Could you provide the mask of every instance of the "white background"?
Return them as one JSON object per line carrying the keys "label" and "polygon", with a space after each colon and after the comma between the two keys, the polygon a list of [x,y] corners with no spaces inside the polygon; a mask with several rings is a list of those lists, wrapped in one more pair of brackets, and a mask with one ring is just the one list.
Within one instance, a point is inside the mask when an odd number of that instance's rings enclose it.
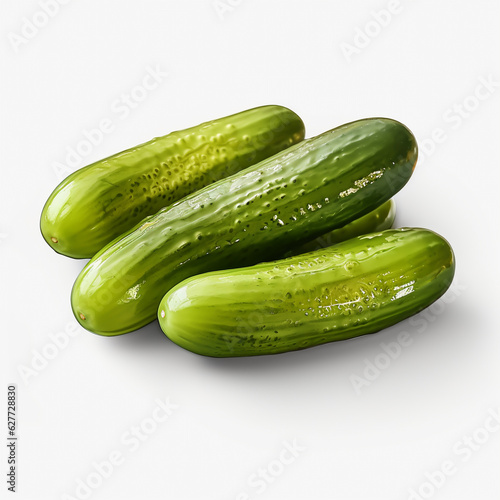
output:
{"label": "white background", "polygon": [[[500,435],[490,416],[500,408],[500,337],[498,329],[499,102],[500,6],[496,0],[392,2],[387,1],[207,0],[190,1],[72,0],[45,21],[38,1],[3,0],[1,10],[1,197],[1,315],[4,376],[0,435],[6,435],[5,405],[8,382],[18,387],[18,499],[237,499],[315,499],[354,500],[432,498],[443,500],[497,500],[500,495]],[[309,137],[349,121],[370,116],[392,117],[405,123],[418,138],[422,154],[412,180],[397,196],[397,225],[429,227],[449,239],[458,258],[455,284],[437,307],[375,335],[287,354],[257,358],[216,360],[196,356],[172,344],[154,323],[134,334],[102,339],[76,326],[69,305],[70,287],[84,263],[55,254],[43,240],[38,227],[42,204],[59,181],[55,167],[105,118],[114,126],[77,166],[84,165],[160,135],[266,103],[288,106],[303,118]],[[133,109],[118,108],[117,100],[140,84],[149,69],[158,67],[167,76]],[[383,343],[397,342],[400,332],[409,332],[412,343],[358,388],[369,363],[383,364]],[[179,407],[153,431],[156,401],[168,399]],[[113,453],[123,458],[104,479],[96,474],[93,463],[103,463]],[[53,336],[73,327],[77,333],[60,349],[54,348]],[[295,443],[301,450],[285,465],[278,462],[285,445]],[[151,431],[137,447],[128,442],[134,425]],[[7,470],[7,447],[1,445],[0,470]],[[446,462],[452,471],[446,477],[435,473]],[[77,490],[78,480],[90,482],[93,488]],[[390,19],[372,14],[392,8]],[[257,476],[270,467],[269,482]],[[35,19],[41,27],[25,27]],[[8,486],[2,479],[1,498]],[[349,58],[347,44],[356,48]]]}

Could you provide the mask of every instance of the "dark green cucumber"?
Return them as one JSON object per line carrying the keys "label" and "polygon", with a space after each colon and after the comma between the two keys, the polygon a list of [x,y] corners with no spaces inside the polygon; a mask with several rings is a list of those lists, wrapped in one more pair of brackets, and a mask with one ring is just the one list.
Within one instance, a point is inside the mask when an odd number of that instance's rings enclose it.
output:
{"label": "dark green cucumber", "polygon": [[285,257],[293,256],[328,247],[354,237],[373,232],[377,232],[391,228],[394,222],[396,213],[396,206],[394,200],[391,199],[381,205],[371,212],[349,223],[342,227],[329,232],[304,244],[294,248],[285,255]]}
{"label": "dark green cucumber", "polygon": [[185,280],[170,290],[162,300],[159,309],[159,320],[161,328],[170,339],[182,347],[198,354],[217,357],[248,356],[286,352],[376,332],[394,324],[418,312],[431,304],[445,292],[452,282],[455,266],[453,252],[446,240],[430,230],[403,228],[360,236],[328,248],[282,260],[239,269],[202,274]]}
{"label": "dark green cucumber", "polygon": [[215,181],[233,174],[278,152],[304,139],[304,123],[293,111],[280,106],[263,106],[166,135],[94,163],[71,174],[55,189],[44,206],[41,218],[41,229],[44,239],[56,252],[75,258],[90,258],[106,244],[138,223],[145,217],[197,190]]}
{"label": "dark green cucumber", "polygon": [[388,119],[376,118],[363,120],[344,125],[294,146],[239,173],[208,186],[146,219],[134,229],[106,247],[90,260],[77,279],[72,292],[72,308],[77,319],[86,329],[104,335],[115,335],[132,331],[155,319],[160,300],[168,290],[184,279],[203,272],[244,266],[280,257],[289,249],[362,216],[391,198],[409,180],[417,158],[417,148],[414,136],[401,123]]}

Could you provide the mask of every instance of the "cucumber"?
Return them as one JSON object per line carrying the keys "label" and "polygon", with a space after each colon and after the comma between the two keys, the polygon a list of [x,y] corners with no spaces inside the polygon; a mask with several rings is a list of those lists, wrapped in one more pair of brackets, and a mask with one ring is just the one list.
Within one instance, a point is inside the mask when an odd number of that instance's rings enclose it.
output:
{"label": "cucumber", "polygon": [[391,199],[381,205],[371,212],[353,221],[342,227],[329,232],[309,242],[294,248],[285,254],[285,257],[293,256],[328,247],[354,237],[368,233],[380,231],[391,228],[394,222],[396,213],[396,206],[394,200]]}
{"label": "cucumber", "polygon": [[447,290],[453,279],[455,264],[452,248],[442,237],[426,229],[402,228],[359,236],[329,248],[286,259],[245,268],[207,273],[187,279],[170,290],[162,300],[159,309],[159,322],[164,333],[179,346],[198,354],[215,357],[231,357],[281,353],[376,332],[394,324],[418,312],[431,304]]}
{"label": "cucumber", "polygon": [[117,335],[137,329],[155,319],[161,298],[171,288],[184,279],[203,272],[239,267],[278,258],[291,248],[362,216],[388,200],[409,180],[417,158],[416,139],[405,126],[391,119],[377,118],[357,121],[340,127],[298,144],[241,172],[212,184],[147,218],[135,228],[107,246],[92,258],[79,275],[72,290],[72,306],[75,316],[81,325],[93,332],[105,335]]}
{"label": "cucumber", "polygon": [[256,108],[166,135],[94,163],[73,173],[57,186],[43,208],[40,225],[42,234],[47,243],[57,252],[73,258],[89,258],[116,237],[133,227],[145,217],[197,190],[217,180],[230,175],[264,159],[304,139],[304,124],[296,114],[287,108],[271,105]]}

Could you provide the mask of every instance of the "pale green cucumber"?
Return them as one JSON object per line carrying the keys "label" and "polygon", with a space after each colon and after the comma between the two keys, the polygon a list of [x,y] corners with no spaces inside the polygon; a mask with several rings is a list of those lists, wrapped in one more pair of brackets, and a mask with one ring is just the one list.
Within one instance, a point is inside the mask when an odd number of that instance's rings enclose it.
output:
{"label": "pale green cucumber", "polygon": [[252,109],[163,136],[94,163],[73,173],[60,183],[50,196],[43,209],[40,224],[42,234],[48,244],[57,252],[75,258],[90,258],[107,243],[131,228],[145,217],[199,189],[273,155],[304,139],[304,123],[295,113],[284,107],[272,105]]}
{"label": "pale green cucumber", "polygon": [[453,253],[449,243],[434,232],[424,229],[403,228],[358,236],[331,247],[282,260],[244,268],[207,273],[189,278],[171,289],[162,300],[159,307],[159,320],[161,328],[169,338],[182,347],[198,354],[216,357],[249,356],[286,352],[376,332],[394,324],[422,310],[441,296],[452,283],[455,265]]}

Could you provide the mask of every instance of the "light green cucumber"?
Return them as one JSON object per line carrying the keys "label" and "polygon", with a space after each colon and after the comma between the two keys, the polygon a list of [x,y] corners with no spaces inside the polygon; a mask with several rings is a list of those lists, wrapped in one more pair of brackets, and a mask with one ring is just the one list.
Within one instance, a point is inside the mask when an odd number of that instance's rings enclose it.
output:
{"label": "light green cucumber", "polygon": [[376,332],[394,324],[418,312],[431,304],[447,290],[453,279],[455,264],[451,247],[442,237],[426,229],[403,228],[363,235],[324,249],[278,261],[237,269],[207,273],[189,278],[171,289],[162,300],[159,307],[159,322],[164,333],[178,345],[198,354],[216,357],[249,356],[287,352]]}
{"label": "light green cucumber", "polygon": [[304,124],[296,114],[287,108],[272,105],[252,109],[163,136],[94,163],[71,174],[56,187],[43,208],[40,225],[42,234],[47,243],[57,252],[75,258],[89,258],[109,242],[134,226],[145,217],[199,189],[273,155],[304,139]]}

